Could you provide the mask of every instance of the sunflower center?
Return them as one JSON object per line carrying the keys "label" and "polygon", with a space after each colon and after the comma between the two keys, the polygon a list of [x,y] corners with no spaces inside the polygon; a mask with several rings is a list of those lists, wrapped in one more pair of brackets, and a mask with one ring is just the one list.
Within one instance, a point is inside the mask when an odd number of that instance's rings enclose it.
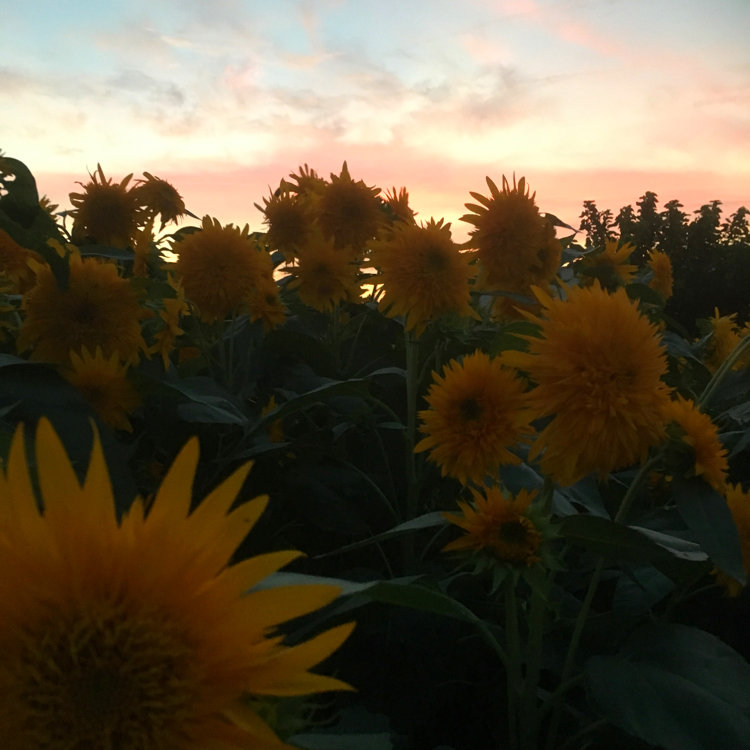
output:
{"label": "sunflower center", "polygon": [[498,527],[495,549],[497,557],[508,562],[524,563],[529,565],[538,559],[535,554],[540,542],[540,536],[533,523],[530,519],[520,515],[517,519],[502,522]]}
{"label": "sunflower center", "polygon": [[95,322],[99,319],[99,308],[95,302],[86,298],[80,298],[73,309],[71,317],[73,323],[84,325],[89,325]]}
{"label": "sunflower center", "polygon": [[47,622],[27,635],[15,673],[22,704],[24,730],[34,746],[57,750],[64,748],[118,749],[163,747],[171,744],[170,739],[186,719],[197,688],[196,676],[190,673],[191,651],[184,637],[169,623],[153,615],[135,612],[119,604],[94,610],[75,612],[72,616]]}
{"label": "sunflower center", "polygon": [[468,397],[461,401],[458,406],[460,417],[463,422],[475,421],[481,418],[483,411],[481,404],[474,397]]}
{"label": "sunflower center", "polygon": [[438,273],[446,269],[448,263],[448,259],[445,253],[436,248],[429,248],[425,254],[424,259],[425,268],[432,273]]}

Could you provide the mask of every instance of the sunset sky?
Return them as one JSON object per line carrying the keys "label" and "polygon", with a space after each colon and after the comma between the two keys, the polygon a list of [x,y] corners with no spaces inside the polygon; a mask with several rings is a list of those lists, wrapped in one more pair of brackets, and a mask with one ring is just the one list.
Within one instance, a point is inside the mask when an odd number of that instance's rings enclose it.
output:
{"label": "sunset sky", "polygon": [[108,178],[147,171],[173,182],[194,213],[261,229],[261,213],[252,205],[305,162],[326,178],[347,160],[352,177],[383,188],[406,186],[419,219],[446,217],[460,235],[468,227],[456,223],[471,190],[486,193],[485,177],[526,176],[540,207],[577,226],[583,200],[593,198],[601,209],[633,204],[648,189],[657,193],[661,203],[677,197],[690,211],[715,198],[721,199],[728,214],[750,201],[750,0],[274,0],[77,0],[31,0],[24,4],[0,0],[2,52],[0,60],[0,149],[30,166],[41,191],[66,208],[68,195],[100,163]]}

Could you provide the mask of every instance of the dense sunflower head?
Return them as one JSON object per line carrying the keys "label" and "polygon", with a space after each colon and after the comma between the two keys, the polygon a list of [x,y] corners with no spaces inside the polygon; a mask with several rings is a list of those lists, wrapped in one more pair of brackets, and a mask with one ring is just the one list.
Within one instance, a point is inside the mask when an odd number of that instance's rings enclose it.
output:
{"label": "dense sunflower head", "polygon": [[13,294],[22,293],[31,287],[34,283],[35,275],[29,261],[43,262],[40,255],[21,246],[6,232],[0,228],[0,291],[5,291]]}
{"label": "dense sunflower head", "polygon": [[305,304],[319,311],[331,311],[339,302],[358,300],[361,293],[359,264],[353,261],[349,253],[335,247],[332,241],[317,233],[307,244],[299,256],[297,265],[287,267],[293,279],[290,283],[290,289],[296,289],[300,300]]}
{"label": "dense sunflower head", "polygon": [[196,439],[187,444],[165,477],[147,515],[140,500],[119,523],[100,443],[96,437],[85,481],[80,482],[50,425],[43,421],[38,425],[35,449],[42,513],[27,468],[22,429],[14,436],[6,470],[0,474],[0,594],[5,607],[0,623],[0,736],[5,750],[96,748],[200,750],[207,748],[287,748],[243,699],[248,695],[297,695],[347,688],[342,682],[307,671],[334,651],[352,630],[350,625],[340,626],[288,648],[277,633],[279,624],[324,606],[338,595],[337,587],[297,585],[277,588],[254,588],[263,578],[299,556],[293,550],[268,553],[228,566],[231,555],[264,510],[267,500],[264,496],[232,508],[250,466],[239,468],[190,513],[198,450]]}
{"label": "dense sunflower head", "polygon": [[380,305],[389,316],[405,315],[407,330],[414,330],[417,335],[421,334],[429,322],[446,313],[452,313],[466,317],[477,317],[470,304],[470,281],[474,272],[470,262],[470,256],[461,252],[457,244],[451,240],[450,224],[431,220],[425,225],[398,223],[388,237],[376,243],[369,260],[379,272],[372,282],[384,285]]}
{"label": "dense sunflower head", "polygon": [[218,220],[205,216],[200,230],[185,236],[173,244],[172,250],[179,256],[175,267],[188,301],[195,305],[201,318],[210,322],[223,319],[233,314],[245,312],[248,298],[261,279],[266,279],[273,271],[271,259],[267,252],[256,247],[248,237],[249,229],[247,225],[242,229],[230,224],[223,227]]}
{"label": "dense sunflower head", "polygon": [[551,418],[530,451],[531,458],[541,454],[541,470],[564,485],[572,484],[591,472],[602,475],[644,459],[650,447],[660,441],[664,434],[663,410],[669,400],[668,388],[662,380],[667,368],[665,354],[656,328],[641,313],[622,288],[611,294],[596,284],[588,288],[571,287],[566,299],[554,299],[536,289],[544,310],[543,317],[529,316],[539,327],[539,336],[528,336],[528,352],[507,352],[503,359],[526,372],[535,385],[528,395],[535,418]]}
{"label": "dense sunflower head", "polygon": [[515,496],[506,496],[498,486],[472,489],[473,502],[457,501],[462,514],[444,513],[444,517],[451,523],[464,530],[464,534],[444,547],[444,551],[476,551],[492,557],[497,561],[515,566],[529,567],[541,559],[538,553],[542,538],[542,534],[528,514],[529,507],[537,491],[522,490]]}
{"label": "dense sunflower head", "polygon": [[350,175],[345,161],[340,175],[331,174],[331,181],[320,191],[317,203],[317,219],[320,229],[327,238],[331,239],[337,249],[349,248],[355,255],[361,255],[367,243],[376,237],[383,223],[383,216],[378,195],[381,189],[367,186],[362,180],[354,181]]}
{"label": "dense sunflower head", "polygon": [[665,300],[671,298],[673,291],[673,270],[671,261],[668,255],[662,251],[652,251],[648,260],[648,266],[652,272],[652,277],[649,282],[649,286],[661,295]]}
{"label": "dense sunflower head", "polygon": [[137,179],[133,192],[139,205],[144,208],[147,219],[153,219],[158,215],[161,220],[161,229],[169,222],[177,222],[180,217],[186,214],[186,206],[181,196],[175,187],[166,180],[154,176],[147,172],[143,172],[145,180]]}
{"label": "dense sunflower head", "polygon": [[499,190],[495,182],[486,177],[491,196],[486,197],[474,192],[469,193],[480,203],[476,204],[468,203],[464,205],[472,212],[460,218],[474,227],[470,234],[470,245],[476,249],[480,264],[479,281],[484,288],[502,290],[523,294],[529,291],[531,285],[545,285],[554,278],[560,266],[562,250],[561,243],[557,240],[553,224],[540,214],[535,202],[535,194],[530,194],[524,178],[513,182],[513,187],[503,176],[503,189]]}
{"label": "dense sunflower head", "polygon": [[90,177],[90,181],[86,184],[81,183],[84,192],[69,194],[70,201],[74,208],[72,212],[74,219],[72,230],[73,241],[77,244],[95,243],[123,247],[130,246],[140,219],[139,200],[135,190],[128,187],[132,174],[128,175],[119,183],[106,178],[100,164]]}
{"label": "dense sunflower head", "polygon": [[314,228],[314,215],[309,197],[305,195],[298,195],[291,191],[288,183],[283,185],[268,198],[263,198],[264,206],[255,205],[264,215],[264,222],[268,227],[266,234],[266,241],[271,248],[282,252],[285,258],[289,260],[297,256],[300,249],[306,245]]}
{"label": "dense sunflower head", "polygon": [[703,477],[708,484],[720,493],[725,487],[728,468],[727,449],[721,444],[716,426],[708,415],[699,410],[694,401],[678,396],[666,404],[664,412],[664,421],[677,429],[672,431],[675,441],[688,447],[691,455],[690,460],[691,468],[694,475]]}
{"label": "dense sunflower head", "polygon": [[144,314],[130,280],[119,276],[117,266],[110,262],[69,255],[69,280],[66,288],[62,289],[48,267],[38,269],[36,285],[24,295],[23,304],[25,316],[18,338],[19,352],[31,349],[31,359],[67,365],[71,351],[80,354],[85,346],[93,352],[98,346],[107,358],[116,353],[123,362],[134,363],[145,348],[140,321]]}
{"label": "dense sunflower head", "polygon": [[[738,532],[741,548],[743,565],[746,575],[750,578],[750,490],[744,489],[741,485],[731,484],[725,487],[725,497]],[[746,586],[728,574],[719,570],[715,570],[716,582],[726,590],[729,595],[735,597],[739,595]]]}
{"label": "dense sunflower head", "polygon": [[428,451],[430,460],[439,465],[443,474],[454,477],[465,483],[473,481],[481,484],[487,475],[496,476],[500,465],[520,463],[513,449],[518,443],[527,439],[531,431],[529,424],[530,417],[523,383],[513,370],[503,366],[498,359],[492,359],[485,353],[477,351],[460,361],[450,360],[442,375],[436,375],[426,397],[429,408],[419,412],[421,433],[425,436],[415,447],[415,452]]}
{"label": "dense sunflower head", "polygon": [[604,248],[592,251],[582,258],[578,265],[584,285],[589,285],[597,281],[602,287],[611,291],[622,286],[626,286],[632,282],[638,269],[637,266],[628,262],[636,246],[629,243],[621,244],[615,239],[606,240]]}

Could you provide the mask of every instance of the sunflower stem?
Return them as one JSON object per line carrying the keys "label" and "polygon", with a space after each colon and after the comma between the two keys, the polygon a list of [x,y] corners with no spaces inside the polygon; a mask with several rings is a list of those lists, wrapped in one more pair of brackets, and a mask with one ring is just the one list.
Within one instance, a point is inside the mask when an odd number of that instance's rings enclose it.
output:
{"label": "sunflower stem", "polygon": [[738,343],[732,351],[722,363],[716,371],[698,399],[697,406],[700,408],[706,405],[714,394],[721,383],[737,362],[750,348],[750,335],[747,335]]}
{"label": "sunflower stem", "polygon": [[519,750],[519,697],[522,686],[522,672],[521,667],[522,657],[520,641],[515,576],[509,574],[504,580],[505,610],[506,653],[507,658],[506,669],[507,695],[508,704],[507,708],[508,722],[509,750]]}
{"label": "sunflower stem", "polygon": [[[406,474],[407,484],[406,491],[405,520],[410,520],[416,517],[418,501],[418,489],[415,456],[414,451],[416,427],[416,413],[419,355],[419,342],[410,331],[405,331],[406,387],[406,410],[407,414],[406,439]],[[414,553],[413,544],[411,535],[406,535],[403,542],[404,562],[408,571]]]}

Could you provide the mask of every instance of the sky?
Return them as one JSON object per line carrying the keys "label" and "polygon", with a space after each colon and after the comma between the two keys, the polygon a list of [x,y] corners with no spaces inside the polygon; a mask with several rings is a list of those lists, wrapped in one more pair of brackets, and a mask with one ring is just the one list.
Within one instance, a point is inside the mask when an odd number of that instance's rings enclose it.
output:
{"label": "sky", "polygon": [[262,230],[262,214],[254,205],[305,163],[327,178],[346,162],[353,178],[384,189],[407,187],[418,219],[446,218],[460,240],[470,228],[459,220],[472,191],[488,194],[485,178],[526,177],[540,208],[577,227],[584,199],[616,212],[651,189],[663,203],[678,198],[689,212],[714,199],[722,200],[726,216],[750,200],[750,0],[307,0],[27,0],[0,0],[0,150],[30,166],[41,192],[66,209],[69,197],[100,163],[106,176],[115,180],[145,171],[173,182],[194,214]]}

